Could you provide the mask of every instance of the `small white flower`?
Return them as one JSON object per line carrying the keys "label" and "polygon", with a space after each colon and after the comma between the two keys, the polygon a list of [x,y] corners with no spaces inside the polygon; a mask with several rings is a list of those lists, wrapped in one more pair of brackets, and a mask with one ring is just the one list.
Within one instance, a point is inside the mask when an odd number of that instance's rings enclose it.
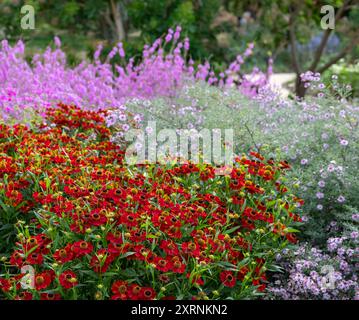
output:
{"label": "small white flower", "polygon": [[152,127],[146,127],[145,132],[146,130],[146,133],[150,134],[154,131]]}

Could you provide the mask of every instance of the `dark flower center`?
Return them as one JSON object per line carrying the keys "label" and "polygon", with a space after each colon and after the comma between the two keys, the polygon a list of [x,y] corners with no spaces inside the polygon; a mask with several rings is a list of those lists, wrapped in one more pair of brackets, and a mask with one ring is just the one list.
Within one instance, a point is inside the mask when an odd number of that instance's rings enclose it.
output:
{"label": "dark flower center", "polygon": [[226,277],[227,282],[228,281],[232,281],[233,280],[233,276],[230,274],[229,273]]}
{"label": "dark flower center", "polygon": [[80,243],[80,247],[81,249],[85,249],[88,248],[88,243],[84,241]]}
{"label": "dark flower center", "polygon": [[120,293],[126,293],[127,289],[128,288],[124,285],[121,285],[118,289]]}
{"label": "dark flower center", "polygon": [[132,291],[133,291],[134,294],[138,294],[140,292],[141,288],[139,286],[135,286]]}
{"label": "dark flower center", "polygon": [[45,281],[44,277],[43,276],[40,276],[36,277],[36,284],[40,285],[44,283]]}
{"label": "dark flower center", "polygon": [[150,297],[152,295],[152,291],[148,290],[147,289],[144,293],[146,297]]}
{"label": "dark flower center", "polygon": [[188,246],[189,249],[191,250],[195,250],[196,249],[196,245],[194,243],[190,243]]}
{"label": "dark flower center", "polygon": [[60,257],[63,258],[67,257],[67,251],[65,249],[61,249],[59,252]]}

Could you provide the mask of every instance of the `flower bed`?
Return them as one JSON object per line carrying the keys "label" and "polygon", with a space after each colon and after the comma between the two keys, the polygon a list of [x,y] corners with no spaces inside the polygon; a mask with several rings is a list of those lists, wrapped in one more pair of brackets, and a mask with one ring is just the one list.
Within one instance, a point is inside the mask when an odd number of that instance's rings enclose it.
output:
{"label": "flower bed", "polygon": [[[287,162],[268,160],[256,153],[236,158],[235,165],[229,176],[215,176],[215,167],[205,164],[188,164],[126,166],[123,162],[124,150],[109,141],[111,133],[103,121],[107,111],[90,112],[63,105],[47,111],[45,123],[31,129],[21,125],[0,127],[0,197],[2,226],[0,230],[2,259],[0,285],[2,299],[213,299],[226,298],[243,299],[261,295],[266,286],[266,271],[276,270],[275,255],[297,241],[294,233],[301,220],[296,211],[302,200],[292,195],[284,183],[285,173],[290,167]],[[20,270],[25,266],[31,266],[35,272],[34,282],[27,287]]]}

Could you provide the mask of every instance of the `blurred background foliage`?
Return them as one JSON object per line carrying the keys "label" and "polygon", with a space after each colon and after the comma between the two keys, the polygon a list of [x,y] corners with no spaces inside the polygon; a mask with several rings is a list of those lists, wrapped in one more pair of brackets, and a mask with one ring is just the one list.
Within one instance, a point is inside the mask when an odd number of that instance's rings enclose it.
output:
{"label": "blurred background foliage", "polygon": [[[55,34],[62,39],[63,49],[67,52],[71,65],[91,56],[100,41],[105,47],[104,54],[117,42],[122,41],[128,56],[140,56],[144,44],[150,44],[157,38],[165,34],[168,28],[182,25],[183,35],[189,37],[191,42],[191,56],[196,61],[209,60],[216,69],[222,68],[236,57],[238,53],[242,52],[249,42],[254,42],[256,46],[255,53],[247,65],[248,70],[254,66],[264,68],[270,55],[274,58],[276,72],[295,72],[291,52],[290,26],[291,14],[295,14],[295,46],[298,53],[298,62],[302,70],[309,68],[325,32],[319,24],[323,16],[319,9],[324,5],[332,5],[338,10],[344,5],[349,4],[328,40],[320,60],[322,65],[329,61],[349,43],[354,42],[341,62],[339,70],[345,74],[353,75],[358,68],[351,68],[349,73],[344,66],[356,65],[359,54],[359,48],[357,42],[359,22],[359,0],[348,1],[344,0],[170,0],[37,0],[30,1],[15,0],[0,0],[0,39],[8,39],[12,44],[20,38],[26,42],[29,56],[51,44]],[[34,5],[36,16],[36,30],[22,30],[20,24],[21,16],[20,9],[25,4]]]}

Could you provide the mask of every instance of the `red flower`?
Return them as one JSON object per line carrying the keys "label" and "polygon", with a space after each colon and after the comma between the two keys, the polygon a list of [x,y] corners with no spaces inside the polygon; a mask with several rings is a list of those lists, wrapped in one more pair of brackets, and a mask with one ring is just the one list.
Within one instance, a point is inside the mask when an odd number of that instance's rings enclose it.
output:
{"label": "red flower", "polygon": [[72,246],[72,251],[75,252],[76,256],[77,257],[81,257],[92,252],[93,250],[93,246],[90,242],[82,241],[77,241],[79,242],[75,242]]}
{"label": "red flower", "polygon": [[149,287],[145,287],[141,288],[139,295],[140,300],[151,300],[155,299],[156,295],[156,293],[154,289]]}
{"label": "red flower", "polygon": [[243,281],[244,278],[249,271],[250,270],[246,267],[243,267],[243,269],[242,267],[238,273],[237,278],[238,276],[238,280]]}
{"label": "red flower", "polygon": [[19,281],[17,281],[23,277],[23,274],[7,279],[3,278],[0,278],[0,290],[1,288],[4,292],[8,292],[11,290],[16,287],[16,288],[18,291],[21,287],[21,285]]}
{"label": "red flower", "polygon": [[141,287],[139,285],[135,284],[131,284],[127,291],[128,297],[132,300],[137,300],[141,299],[140,292],[141,294]]}
{"label": "red flower", "polygon": [[194,257],[199,257],[200,255],[199,245],[193,242],[186,242],[182,243],[182,248],[183,252],[187,253]]}
{"label": "red flower", "polygon": [[220,279],[224,286],[229,287],[231,288],[235,286],[236,282],[236,278],[235,277],[231,271],[224,271],[220,273]]}
{"label": "red flower", "polygon": [[64,272],[59,276],[60,285],[66,289],[69,289],[77,285],[78,283],[78,281],[75,273],[69,270]]}
{"label": "red flower", "polygon": [[129,297],[125,294],[117,294],[112,296],[111,295],[111,300],[127,300],[128,298]]}
{"label": "red flower", "polygon": [[27,257],[26,262],[27,263],[31,265],[39,265],[43,263],[43,255],[39,253],[35,252],[33,252]]}
{"label": "red flower", "polygon": [[106,237],[107,241],[111,243],[115,243],[122,244],[123,242],[123,235],[120,231],[117,231],[113,232],[109,232]]}
{"label": "red flower", "polygon": [[126,293],[128,289],[128,285],[126,281],[119,280],[114,282],[111,288],[112,292],[116,295],[121,295],[126,294]]}
{"label": "red flower", "polygon": [[152,262],[156,265],[156,269],[157,269],[163,272],[168,272],[171,268],[172,270],[172,263],[164,258],[160,257],[155,257],[154,262]]}
{"label": "red flower", "polygon": [[121,223],[127,225],[129,227],[136,227],[138,224],[138,215],[136,215],[132,213],[124,213],[121,217],[120,219]]}
{"label": "red flower", "polygon": [[128,243],[124,244],[117,242],[110,242],[108,246],[108,251],[109,253],[115,255],[113,256],[118,256],[121,254],[128,252],[129,250],[130,245]]}
{"label": "red flower", "polygon": [[10,260],[10,264],[14,266],[21,267],[23,264],[23,253],[20,251],[15,251],[11,256]]}
{"label": "red flower", "polygon": [[90,224],[94,226],[99,226],[103,225],[107,223],[107,217],[101,212],[98,210],[96,210],[91,213],[90,222]]}
{"label": "red flower", "polygon": [[36,275],[35,278],[35,287],[37,291],[42,290],[47,288],[51,283],[53,279],[54,275],[53,271],[48,271],[50,272],[44,272]]}
{"label": "red flower", "polygon": [[266,286],[265,284],[261,284],[259,279],[254,279],[252,282],[253,285],[256,286],[257,286],[257,290],[261,292],[263,292],[265,290]]}
{"label": "red flower", "polygon": [[61,295],[59,294],[45,293],[41,293],[40,298],[42,300],[61,300]]}
{"label": "red flower", "polygon": [[71,244],[70,244],[65,247],[66,248],[56,250],[55,254],[53,256],[56,261],[60,263],[65,263],[73,260],[74,258],[74,254],[71,249]]}
{"label": "red flower", "polygon": [[185,269],[186,269],[186,265],[181,262],[177,259],[174,261],[173,262],[172,267],[172,271],[176,273],[180,273],[180,274],[184,273]]}
{"label": "red flower", "polygon": [[29,292],[24,291],[24,292],[19,293],[15,298],[15,300],[32,300],[33,298],[33,294]]}
{"label": "red flower", "polygon": [[298,242],[298,240],[296,236],[296,235],[293,234],[293,233],[290,233],[286,234],[286,237],[289,242],[294,243],[294,244]]}
{"label": "red flower", "polygon": [[178,255],[179,253],[178,247],[177,246],[173,241],[169,240],[162,240],[160,244],[160,248],[165,251],[166,254],[169,255]]}

